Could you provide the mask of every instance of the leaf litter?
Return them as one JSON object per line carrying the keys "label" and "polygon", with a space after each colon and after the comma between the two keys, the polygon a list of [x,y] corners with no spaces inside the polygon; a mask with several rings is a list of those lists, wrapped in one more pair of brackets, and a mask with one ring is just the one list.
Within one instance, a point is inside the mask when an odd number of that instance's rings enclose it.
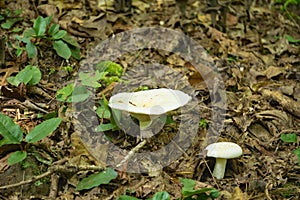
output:
{"label": "leaf litter", "polygon": [[[227,14],[222,14],[222,10],[217,10],[216,23],[212,26],[212,12],[205,12],[206,8],[204,1],[193,0],[187,2],[184,16],[175,1],[160,1],[134,0],[131,9],[125,8],[116,12],[112,1],[65,1],[51,1],[36,2],[25,1],[9,1],[4,7],[11,10],[23,8],[21,16],[25,22],[16,25],[24,29],[37,15],[52,16],[54,21],[76,38],[81,47],[82,58],[85,58],[89,48],[117,33],[139,27],[162,26],[185,32],[190,37],[194,39],[208,51],[225,81],[228,107],[224,127],[219,141],[227,141],[236,142],[242,146],[244,154],[241,158],[229,161],[225,179],[216,182],[209,171],[213,168],[215,160],[208,158],[202,158],[201,148],[206,132],[206,128],[200,128],[193,144],[179,159],[157,172],[150,162],[145,164],[153,174],[134,174],[118,172],[118,178],[107,184],[80,192],[76,191],[76,185],[92,172],[86,171],[75,173],[57,173],[60,177],[60,182],[55,186],[49,177],[33,185],[0,191],[2,198],[33,197],[43,199],[48,197],[61,199],[65,198],[114,199],[125,194],[143,199],[152,197],[155,192],[166,191],[171,195],[171,199],[181,198],[182,185],[178,178],[190,178],[195,180],[200,188],[213,187],[221,191],[221,199],[299,199],[300,190],[299,161],[297,155],[292,152],[299,148],[300,124],[300,101],[299,18],[300,13],[295,12],[299,19],[290,20],[274,1],[268,1],[269,5],[258,1],[253,1],[250,7],[241,1],[231,1],[228,7],[224,7],[223,0],[217,9],[228,8]],[[1,112],[15,119],[24,130],[31,130],[40,122],[38,116],[39,112],[26,104],[19,94],[37,106],[44,104],[47,112],[57,115],[66,115],[66,123],[55,133],[38,146],[38,152],[45,152],[57,161],[67,157],[71,165],[102,165],[81,141],[80,132],[64,110],[69,108],[53,100],[57,91],[68,83],[75,73],[61,73],[61,66],[71,65],[76,72],[79,64],[77,60],[71,59],[67,62],[50,50],[45,51],[36,61],[43,74],[41,82],[36,86],[44,92],[33,93],[30,88],[24,93],[22,88],[16,88],[8,84],[6,79],[24,68],[29,63],[24,57],[15,58],[12,46],[7,46],[5,66],[0,71],[1,81],[0,106]],[[129,75],[135,77],[144,76],[135,66],[147,63],[166,63],[180,74],[178,84],[190,83],[198,92],[201,103],[201,118],[211,121],[209,94],[203,77],[187,62],[178,56],[163,51],[143,50],[144,51],[125,54],[116,61],[127,68]],[[4,145],[0,147],[1,157],[1,186],[21,182],[24,173],[26,179],[47,171],[48,166],[40,162],[33,156],[29,156],[28,161],[22,165],[7,166],[7,156],[21,147]],[[162,141],[167,144],[172,138],[172,133],[177,127],[170,124],[165,127],[162,132],[150,141],[143,150],[159,149]],[[114,143],[128,149],[136,146],[136,140],[121,132],[108,134]],[[281,134],[296,134],[297,142],[288,143],[281,140]],[[102,89],[108,98],[117,84],[113,83],[109,86]],[[147,80],[145,85],[151,88],[163,87]],[[118,152],[106,152],[100,156],[107,157],[112,154],[118,159]],[[222,29],[225,25],[217,20],[226,18],[226,33]],[[13,40],[11,32],[1,29],[7,35],[9,40]],[[168,78],[160,83],[168,85]],[[99,58],[88,58],[91,62]],[[140,82],[132,83],[136,87]],[[49,192],[57,188],[57,192]]]}

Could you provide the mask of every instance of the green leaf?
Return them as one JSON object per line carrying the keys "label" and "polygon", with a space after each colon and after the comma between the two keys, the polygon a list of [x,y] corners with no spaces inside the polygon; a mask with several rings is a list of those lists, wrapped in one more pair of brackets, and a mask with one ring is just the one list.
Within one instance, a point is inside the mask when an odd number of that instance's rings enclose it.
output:
{"label": "green leaf", "polygon": [[117,199],[120,200],[141,200],[141,199],[134,197],[126,195],[122,195]]}
{"label": "green leaf", "polygon": [[121,76],[123,72],[123,67],[120,65],[114,62],[110,61],[103,61],[99,63],[96,66],[96,70],[101,71],[99,72],[104,72],[104,71],[109,73],[109,75],[116,76]]}
{"label": "green leaf", "polygon": [[77,39],[75,39],[71,36],[67,34],[68,35],[65,35],[62,39],[63,41],[70,45],[74,46],[75,47],[79,47],[79,45],[76,40]]}
{"label": "green leaf", "polygon": [[46,19],[41,16],[39,16],[34,22],[33,28],[35,32],[36,36],[44,36],[46,30],[47,24],[47,23]]}
{"label": "green leaf", "polygon": [[113,82],[118,82],[123,73],[123,67],[120,65],[114,62],[110,61],[102,61],[96,65],[96,70],[100,72],[107,72],[107,74],[102,80],[108,85],[112,83]]}
{"label": "green leaf", "polygon": [[57,91],[56,98],[57,100],[62,101],[66,101],[69,96],[73,93],[74,88],[74,84],[70,84]]}
{"label": "green leaf", "polygon": [[106,75],[105,74],[104,72],[100,73],[99,71],[96,71],[95,74],[90,73],[86,73],[80,72],[79,74],[79,78],[82,82],[82,85],[88,86],[90,87],[97,88],[101,87],[101,84],[97,82]]}
{"label": "green leaf", "polygon": [[1,27],[4,29],[9,29],[17,22],[23,19],[21,18],[15,18],[11,19],[7,19],[4,24],[3,22],[1,25]]}
{"label": "green leaf", "polygon": [[102,184],[106,184],[110,182],[110,181],[114,179],[118,176],[117,172],[113,171],[115,170],[111,168],[107,168],[107,169],[103,171],[96,174],[91,175],[88,177],[81,180],[77,186],[76,189],[77,190],[92,189],[90,188],[96,187]]}
{"label": "green leaf", "polygon": [[142,200],[140,199],[126,195],[122,195],[116,200]]}
{"label": "green leaf", "polygon": [[26,38],[32,38],[35,34],[35,33],[34,29],[30,28],[26,29],[23,33],[23,37]]}
{"label": "green leaf", "polygon": [[46,137],[50,134],[58,127],[62,120],[63,119],[57,118],[53,118],[48,120],[47,120],[36,126],[30,133],[26,135],[25,140],[26,142],[33,143],[38,141]]}
{"label": "green leaf", "polygon": [[298,148],[293,151],[293,152],[298,158],[298,165],[300,165],[300,148]]}
{"label": "green leaf", "polygon": [[116,125],[111,123],[106,123],[108,124],[100,124],[100,125],[96,127],[95,131],[97,132],[101,132],[111,130],[117,128],[117,126]]}
{"label": "green leaf", "polygon": [[35,45],[31,42],[29,42],[26,44],[26,48],[25,48],[28,55],[28,58],[33,58],[37,56],[37,49]]}
{"label": "green leaf", "polygon": [[110,119],[111,117],[111,113],[109,107],[105,105],[103,105],[99,106],[96,110],[96,113],[99,117],[100,118]]}
{"label": "green leaf", "polygon": [[48,34],[52,36],[56,34],[59,30],[60,25],[58,24],[54,24],[49,28],[48,33]]}
{"label": "green leaf", "polygon": [[18,144],[22,141],[23,137],[23,134],[21,129],[19,125],[15,124],[11,118],[1,113],[0,114],[0,134],[5,138],[0,141],[1,145],[0,146],[6,144]]}
{"label": "green leaf", "polygon": [[7,80],[9,83],[17,87],[18,87],[19,84],[23,82],[25,85],[29,83],[30,85],[34,85],[38,83],[40,83],[39,82],[41,78],[41,73],[38,67],[29,65],[27,65],[24,69],[19,72],[15,77],[9,77]]}
{"label": "green leaf", "polygon": [[210,196],[210,197],[214,198],[218,198],[220,195],[220,191],[215,189],[213,189],[212,191],[211,189]]}
{"label": "green leaf", "polygon": [[300,40],[295,39],[291,36],[286,34],[285,36],[284,34],[285,39],[290,43],[296,43],[300,42]]}
{"label": "green leaf", "polygon": [[155,193],[155,194],[151,200],[170,200],[170,196],[168,192],[164,191],[159,192]]}
{"label": "green leaf", "polygon": [[53,35],[52,34],[52,39],[55,40],[57,40],[62,38],[68,33],[64,30],[59,30],[58,32]]}
{"label": "green leaf", "polygon": [[65,59],[69,59],[71,56],[71,51],[67,44],[62,41],[63,40],[57,40],[59,41],[54,41],[53,43],[53,47],[58,55],[61,57]]}
{"label": "green leaf", "polygon": [[27,152],[25,151],[17,151],[12,153],[11,153],[9,157],[8,158],[8,163],[9,165],[13,165],[22,161],[27,157]]}
{"label": "green leaf", "polygon": [[28,75],[29,73],[32,74],[32,77],[28,83],[31,85],[35,85],[39,83],[41,79],[42,75],[41,72],[38,67],[29,65],[30,66],[25,67],[28,68]]}
{"label": "green leaf", "polygon": [[80,48],[78,47],[74,47],[76,46],[69,45],[70,51],[71,49],[72,57],[78,60],[82,59],[81,58],[80,52]]}
{"label": "green leaf", "polygon": [[294,134],[281,134],[280,139],[284,142],[293,143],[291,142],[296,143],[297,141],[297,135],[293,133]]}
{"label": "green leaf", "polygon": [[180,181],[183,185],[182,192],[185,191],[189,191],[193,190],[196,183],[194,180],[190,179],[179,178]]}
{"label": "green leaf", "polygon": [[71,95],[67,98],[66,102],[81,102],[87,99],[91,94],[91,92],[87,90],[85,86],[76,86],[73,91]]}

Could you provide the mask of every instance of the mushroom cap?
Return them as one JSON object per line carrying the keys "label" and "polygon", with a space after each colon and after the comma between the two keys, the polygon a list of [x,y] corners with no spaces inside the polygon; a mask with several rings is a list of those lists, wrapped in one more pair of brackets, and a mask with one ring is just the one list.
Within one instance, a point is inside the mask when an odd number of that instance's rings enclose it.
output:
{"label": "mushroom cap", "polygon": [[188,103],[191,99],[191,97],[183,92],[178,90],[174,90],[165,88],[161,88],[159,89],[155,89],[143,91],[134,92],[130,93],[119,93],[111,97],[108,105],[113,109],[121,110],[126,111],[133,113],[151,115],[161,115],[178,108],[183,106]]}
{"label": "mushroom cap", "polygon": [[208,157],[223,158],[228,159],[235,158],[241,156],[243,152],[241,147],[238,144],[230,142],[220,142],[216,143],[213,143],[209,145],[204,149],[207,150],[207,155]]}

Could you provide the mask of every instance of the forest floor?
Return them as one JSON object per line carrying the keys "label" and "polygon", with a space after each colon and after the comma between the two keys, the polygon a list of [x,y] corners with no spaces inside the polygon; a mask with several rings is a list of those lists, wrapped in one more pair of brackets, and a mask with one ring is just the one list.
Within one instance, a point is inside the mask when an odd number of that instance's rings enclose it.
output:
{"label": "forest floor", "polygon": [[[120,5],[115,8],[110,1],[82,0],[1,0],[1,28],[0,109],[2,114],[0,120],[0,199],[117,199],[123,195],[122,199],[213,199],[300,199],[300,12],[300,4],[287,4],[271,1],[222,1],[216,6],[207,6],[205,1],[195,0],[188,1],[186,8],[181,10],[183,3],[170,0],[160,1],[134,0],[131,8]],[[123,113],[126,119],[120,122],[120,129],[114,128],[110,111],[105,102],[114,94],[126,91],[148,90],[156,88],[168,88],[181,90],[193,97],[191,102],[174,114],[168,116],[164,122],[155,126],[156,134],[146,139],[146,143],[138,151],[142,156],[136,159],[124,157],[143,140],[132,133],[137,132],[131,117]],[[33,36],[30,40],[36,47],[37,52],[30,55],[25,46],[30,42],[21,39],[25,30],[32,28],[34,22],[39,16],[46,17],[52,16],[51,24],[60,24],[59,30],[66,30],[76,43],[67,46],[81,49],[69,56],[64,46],[53,47],[52,43],[62,40],[44,36],[39,37]],[[218,141],[234,142],[241,146],[244,155],[228,161],[224,179],[217,179],[212,176],[215,159],[206,157],[204,149],[208,144]],[[27,134],[45,120],[55,117],[63,119],[57,129],[44,134],[39,140],[21,136],[20,142],[6,142],[4,131],[15,126],[3,121],[9,116]],[[14,76],[28,65],[37,66],[42,75],[38,84],[23,83],[13,86],[7,77]],[[95,96],[84,99],[89,92],[77,93],[73,100],[62,99],[68,92],[60,90],[72,82],[85,82],[91,84],[89,90]],[[113,70],[107,71],[109,79],[98,78],[94,67],[103,61],[112,61]],[[9,164],[9,157],[16,151],[26,153],[27,158],[16,164]],[[93,122],[110,125],[104,132],[94,132]],[[93,71],[85,81],[81,72]],[[94,174],[96,179],[82,180]],[[8,19],[12,20],[11,27],[5,24]],[[74,103],[76,97],[85,102]],[[35,73],[29,79],[34,81]],[[115,166],[125,159],[121,166]],[[106,174],[101,172],[106,167]],[[164,148],[170,144],[174,146]]]}

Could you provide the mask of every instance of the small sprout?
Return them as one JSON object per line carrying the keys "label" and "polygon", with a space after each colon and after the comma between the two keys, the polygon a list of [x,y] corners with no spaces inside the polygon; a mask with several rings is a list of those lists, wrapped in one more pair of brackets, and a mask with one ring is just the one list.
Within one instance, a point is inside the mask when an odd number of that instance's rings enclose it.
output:
{"label": "small sprout", "polygon": [[214,143],[209,145],[204,149],[207,150],[207,156],[210,157],[215,157],[216,159],[215,168],[214,166],[213,175],[215,178],[220,179],[224,178],[225,171],[227,160],[228,159],[235,158],[241,156],[243,152],[242,151],[241,147],[237,144],[230,142],[217,142],[219,143]]}

